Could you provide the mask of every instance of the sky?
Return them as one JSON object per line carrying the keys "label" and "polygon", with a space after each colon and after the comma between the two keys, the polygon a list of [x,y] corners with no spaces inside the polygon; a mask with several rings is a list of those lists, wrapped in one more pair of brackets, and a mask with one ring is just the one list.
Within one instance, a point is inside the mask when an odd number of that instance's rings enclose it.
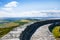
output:
{"label": "sky", "polygon": [[[60,0],[0,0],[0,17],[50,17],[47,15],[51,15],[47,13],[41,13],[41,11],[52,11],[56,12],[56,11],[60,12],[60,7],[59,3],[60,5]],[[59,13],[59,15],[60,15],[60,14]]]}

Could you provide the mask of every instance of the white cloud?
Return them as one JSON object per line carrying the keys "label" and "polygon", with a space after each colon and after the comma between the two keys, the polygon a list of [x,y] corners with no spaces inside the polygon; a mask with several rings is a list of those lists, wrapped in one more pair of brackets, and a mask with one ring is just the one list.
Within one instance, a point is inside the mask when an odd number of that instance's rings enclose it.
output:
{"label": "white cloud", "polygon": [[17,7],[18,2],[14,1],[11,2],[5,5],[5,7]]}
{"label": "white cloud", "polygon": [[3,10],[9,11],[14,9],[12,8],[14,8],[18,6],[18,2],[14,1],[11,1],[13,2],[9,2],[8,4],[5,4]]}
{"label": "white cloud", "polygon": [[1,11],[0,10],[1,15],[0,13],[0,17],[60,17],[60,14],[57,15],[57,13],[55,14],[50,14],[46,12],[48,11],[31,11],[19,12],[15,11],[18,13],[13,12]]}
{"label": "white cloud", "polygon": [[29,12],[24,12],[21,14],[25,17],[47,17],[47,14],[45,13],[42,14],[40,11],[27,11]]}
{"label": "white cloud", "polygon": [[24,12],[19,13],[21,12],[17,13],[11,12],[12,13],[4,11],[0,11],[1,15],[0,13],[0,17],[47,17],[47,15],[48,14],[44,13],[43,14],[38,11],[34,11]]}
{"label": "white cloud", "polygon": [[[9,2],[7,5],[6,3],[2,9],[1,11],[0,9],[0,17],[49,17],[48,13],[41,13],[44,12],[60,12],[60,10],[47,10],[35,11],[27,11],[23,12],[25,11],[19,12],[15,10],[14,9],[16,6],[17,8],[19,3],[15,1],[11,1],[13,2]],[[19,9],[18,8],[18,10],[19,10]]]}

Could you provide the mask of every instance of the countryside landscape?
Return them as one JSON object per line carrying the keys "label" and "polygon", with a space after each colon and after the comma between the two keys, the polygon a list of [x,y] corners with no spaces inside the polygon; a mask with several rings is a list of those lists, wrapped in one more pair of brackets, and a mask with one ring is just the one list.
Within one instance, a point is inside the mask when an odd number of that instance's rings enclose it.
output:
{"label": "countryside landscape", "polygon": [[[25,25],[25,24],[28,24],[33,22],[45,21],[41,19],[36,19],[35,17],[33,20],[32,18],[2,18],[2,19],[0,19],[0,39],[3,38],[5,35],[7,35],[10,31],[12,31],[14,28],[20,27],[21,28],[21,26]],[[59,40],[60,39],[60,31],[57,31],[60,30],[60,26],[56,26],[57,27],[52,30],[52,32],[55,38],[56,38],[56,40]],[[23,26],[22,28],[24,28]],[[25,27],[27,27],[25,26]],[[42,30],[43,31],[43,30]],[[17,32],[17,31],[16,32]]]}
{"label": "countryside landscape", "polygon": [[38,21],[37,19],[35,20],[30,19],[18,18],[3,18],[5,19],[1,19],[0,22],[0,39],[2,37],[9,32],[15,28],[22,25],[29,23],[29,22]]}
{"label": "countryside landscape", "polygon": [[60,0],[0,0],[0,40],[60,40]]}

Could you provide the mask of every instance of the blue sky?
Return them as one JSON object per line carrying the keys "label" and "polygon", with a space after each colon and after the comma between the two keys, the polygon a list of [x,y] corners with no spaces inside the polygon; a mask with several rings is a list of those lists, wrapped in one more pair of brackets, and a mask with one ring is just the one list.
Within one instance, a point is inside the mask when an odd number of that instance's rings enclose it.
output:
{"label": "blue sky", "polygon": [[[32,15],[32,13],[31,12],[36,13],[39,12],[40,10],[60,10],[60,0],[0,0],[0,13],[2,13],[2,14],[0,14],[0,15],[2,15],[1,17],[5,17],[6,15],[9,15],[8,17],[11,16],[13,17],[13,16],[21,16],[21,17],[24,16],[27,13],[26,17],[28,17],[29,15],[36,16],[36,14],[35,15],[34,14]],[[44,15],[43,13],[42,15]],[[22,13],[22,12],[24,12]],[[27,11],[27,12],[26,11]],[[29,13],[30,12],[30,13]],[[31,14],[30,13],[31,13]],[[38,13],[39,14],[39,13]],[[22,16],[21,15],[22,15]]]}
{"label": "blue sky", "polygon": [[15,1],[19,3],[19,6],[23,6],[20,8],[27,10],[45,10],[52,9],[56,9],[60,10],[60,6],[59,3],[60,5],[60,0],[0,0],[0,4],[1,6],[0,7],[2,7],[6,4],[12,1]]}

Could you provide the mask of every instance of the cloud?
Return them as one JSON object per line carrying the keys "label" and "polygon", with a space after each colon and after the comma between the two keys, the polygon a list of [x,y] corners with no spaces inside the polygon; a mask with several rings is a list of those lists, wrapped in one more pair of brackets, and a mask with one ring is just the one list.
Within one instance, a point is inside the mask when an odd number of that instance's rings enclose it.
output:
{"label": "cloud", "polygon": [[[0,11],[1,14],[0,14],[0,17],[60,17],[60,13],[57,12],[57,13],[55,13],[56,11],[53,11],[53,12],[50,11],[46,11],[46,10],[45,11],[25,11],[25,12],[18,12],[16,11],[18,13],[15,13],[15,12]],[[50,14],[50,12],[54,14]],[[59,13],[57,14],[57,13]],[[53,13],[54,12],[54,13]]]}
{"label": "cloud", "polygon": [[32,11],[20,12],[22,13],[18,12],[20,13],[8,12],[4,11],[0,11],[1,15],[0,13],[0,17],[47,17],[47,15],[48,14],[44,13],[43,14],[38,11]]}
{"label": "cloud", "polygon": [[9,11],[14,9],[14,8],[18,6],[18,2],[14,1],[11,1],[13,2],[9,2],[8,4],[5,4],[3,10]]}
{"label": "cloud", "polygon": [[45,13],[42,14],[40,11],[26,11],[28,12],[23,12],[22,16],[23,15],[25,17],[47,17],[47,14]]}
{"label": "cloud", "polygon": [[5,7],[17,7],[17,3],[19,2],[13,1],[5,5]]}
{"label": "cloud", "polygon": [[[14,10],[17,6],[18,8],[18,5],[19,3],[15,1],[11,1],[13,2],[10,2],[4,5],[4,6],[0,12],[0,17],[44,17],[42,16],[46,17],[48,15],[44,13],[45,14],[43,14],[38,11],[24,11],[20,12],[20,11],[19,12],[15,10]],[[20,9],[16,9],[19,10],[20,10]]]}
{"label": "cloud", "polygon": [[[19,7],[18,6],[19,3],[15,1],[11,1],[13,2],[10,2],[4,5],[4,7],[0,8],[3,10],[0,10],[0,17],[50,17],[50,14],[46,13],[47,12],[60,12],[60,10],[45,10],[33,11],[35,10],[27,11],[23,11],[21,12],[17,10],[22,10],[18,8],[19,9],[15,10],[17,8],[15,7]],[[60,15],[59,13],[58,15]]]}

